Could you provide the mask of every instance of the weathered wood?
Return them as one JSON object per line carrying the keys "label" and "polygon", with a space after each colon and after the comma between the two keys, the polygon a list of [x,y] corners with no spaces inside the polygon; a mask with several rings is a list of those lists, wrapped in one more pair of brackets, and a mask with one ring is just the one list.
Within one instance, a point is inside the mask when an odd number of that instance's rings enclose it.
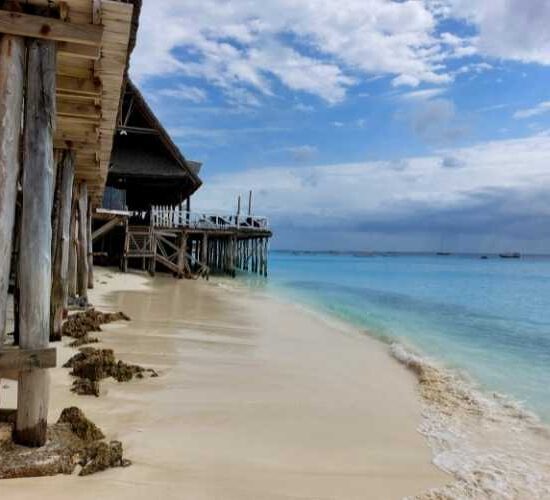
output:
{"label": "weathered wood", "polygon": [[87,226],[87,248],[88,270],[88,278],[87,283],[88,289],[93,289],[94,287],[93,257],[93,252],[92,229],[92,206],[91,201],[92,200],[88,199]]}
{"label": "weathered wood", "polygon": [[88,196],[87,183],[82,181],[79,188],[78,209],[79,218],[78,219],[78,236],[77,281],[77,294],[82,299],[87,299],[88,279],[88,246],[87,242],[88,230],[87,231]]}
{"label": "weathered wood", "polygon": [[187,257],[186,253],[187,247],[187,233],[183,230],[180,237],[180,243],[178,251],[177,266],[178,271],[177,273],[179,278],[183,277],[185,273],[186,263]]}
{"label": "weathered wood", "polygon": [[31,349],[9,348],[10,349],[0,350],[0,373],[7,371],[27,371],[35,369],[44,369],[56,367],[56,348]]}
{"label": "weathered wood", "polygon": [[101,26],[88,24],[78,24],[66,22],[58,19],[1,10],[0,11],[0,33],[28,37],[53,41],[68,42],[99,47],[101,44],[103,29]]}
{"label": "weathered wood", "polygon": [[24,56],[25,50],[23,38],[6,35],[0,35],[0,346],[4,340],[6,322],[7,302],[7,294],[9,282],[12,251],[12,239],[14,226],[17,191],[17,181],[20,169],[19,152],[19,144],[24,82]]}
{"label": "weathered wood", "polygon": [[50,341],[60,341],[63,334],[61,330],[64,312],[67,305],[70,242],[72,188],[74,180],[74,168],[75,156],[73,151],[65,150],[58,168],[60,172],[59,181],[59,194],[58,229],[55,244],[56,249],[53,260],[50,329]]}
{"label": "weathered wood", "polygon": [[[51,280],[51,217],[53,190],[53,137],[55,125],[55,92],[56,50],[54,41],[30,40],[27,42],[28,66],[27,91],[25,103],[25,122],[23,160],[23,198],[21,222],[21,247],[19,261],[20,285],[20,345],[22,349],[39,349],[48,347],[49,334]],[[46,369],[20,372],[18,387],[18,411],[14,439],[20,444],[30,446],[43,446],[46,440],[47,417],[49,398],[49,376]]]}
{"label": "weathered wood", "polygon": [[106,234],[119,225],[123,222],[123,217],[118,216],[107,222],[91,234],[92,242],[97,240],[100,237]]}
{"label": "weathered wood", "polygon": [[[78,184],[73,183],[72,191],[71,206],[70,231],[69,240],[69,258],[68,281],[68,293],[67,297],[75,297],[77,292],[77,260],[78,262],[77,254],[78,242],[77,238],[78,222]],[[65,303],[63,307],[67,307],[67,303]]]}

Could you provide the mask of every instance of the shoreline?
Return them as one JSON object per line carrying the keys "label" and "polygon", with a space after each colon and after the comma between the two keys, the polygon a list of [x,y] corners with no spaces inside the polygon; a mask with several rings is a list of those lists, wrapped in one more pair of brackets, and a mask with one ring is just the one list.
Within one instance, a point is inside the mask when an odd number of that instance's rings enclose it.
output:
{"label": "shoreline", "polygon": [[[96,289],[91,292],[91,300],[99,311],[124,311],[132,321],[105,325],[98,347],[112,348],[120,359],[158,370],[159,378],[141,380],[121,385],[111,380],[103,382],[101,398],[77,396],[69,392],[71,378],[66,370],[52,369],[52,400],[50,418],[53,422],[62,407],[78,405],[110,438],[122,441],[133,466],[126,469],[114,469],[86,478],[68,476],[4,481],[1,487],[12,499],[31,498],[40,492],[42,498],[94,497],[115,498],[131,492],[133,497],[269,499],[310,498],[400,498],[445,485],[452,479],[433,465],[429,445],[417,431],[421,416],[413,375],[388,356],[382,344],[357,332],[343,335],[317,318],[253,293],[239,293],[212,282],[179,281],[161,275],[152,279],[136,272],[124,275],[112,270],[96,269]],[[75,350],[59,348],[59,365]]]}
{"label": "shoreline", "polygon": [[415,499],[496,498],[550,498],[550,426],[537,415],[512,398],[479,386],[475,381],[427,356],[409,343],[405,344],[388,336],[378,334],[311,304],[292,303],[284,298],[284,287],[265,290],[266,295],[321,319],[330,325],[342,331],[356,331],[386,347],[388,356],[411,371],[417,379],[419,400],[422,407],[422,422],[417,430],[428,440],[433,453],[433,463],[441,470],[451,475],[455,479],[441,488],[435,488],[414,497]]}

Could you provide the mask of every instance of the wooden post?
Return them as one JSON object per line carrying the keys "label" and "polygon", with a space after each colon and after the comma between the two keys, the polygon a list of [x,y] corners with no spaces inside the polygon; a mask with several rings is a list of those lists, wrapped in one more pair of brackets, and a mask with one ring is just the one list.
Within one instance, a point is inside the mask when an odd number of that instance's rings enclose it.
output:
{"label": "wooden post", "polygon": [[4,341],[7,306],[7,295],[9,282],[12,251],[12,241],[14,226],[17,191],[17,181],[20,169],[19,150],[19,145],[24,83],[24,58],[25,50],[23,38],[7,35],[0,35],[0,346]]}
{"label": "wooden post", "polygon": [[[93,289],[94,287],[93,253],[92,226],[93,215],[93,211],[92,206],[91,199],[88,199],[87,210],[87,258],[88,264],[87,285],[88,289]],[[145,260],[144,262],[144,268],[145,266]]]}
{"label": "wooden post", "polygon": [[[27,42],[28,51],[27,90],[25,105],[25,123],[23,161],[23,199],[21,223],[21,246],[19,262],[20,280],[20,348],[25,349],[40,349],[48,346],[49,334],[51,279],[51,216],[53,192],[53,137],[55,125],[56,57],[56,42],[32,39]],[[20,372],[18,387],[18,408],[14,438],[17,443],[28,446],[43,446],[46,441],[47,419],[49,396],[49,375],[44,368]]]}
{"label": "wooden post", "polygon": [[[78,185],[74,182],[72,187],[71,208],[70,230],[69,241],[69,259],[68,282],[68,292],[67,297],[76,297],[77,289],[77,247],[78,211],[77,207],[78,193]],[[63,306],[67,308],[67,303]]]}
{"label": "wooden post", "polygon": [[56,246],[56,250],[53,258],[50,327],[50,341],[60,341],[62,336],[61,330],[64,310],[67,306],[70,243],[71,210],[72,192],[74,177],[74,166],[75,156],[73,151],[65,150],[58,168],[60,172],[60,181],[59,216]]}
{"label": "wooden post", "polygon": [[187,255],[186,256],[187,244],[187,233],[183,230],[180,237],[180,244],[178,254],[178,259],[177,263],[178,269],[178,278],[182,278],[185,274]]}
{"label": "wooden post", "polygon": [[88,257],[87,228],[88,196],[87,183],[82,181],[79,188],[78,209],[79,218],[78,221],[78,236],[77,281],[77,293],[80,299],[87,301],[88,277]]}

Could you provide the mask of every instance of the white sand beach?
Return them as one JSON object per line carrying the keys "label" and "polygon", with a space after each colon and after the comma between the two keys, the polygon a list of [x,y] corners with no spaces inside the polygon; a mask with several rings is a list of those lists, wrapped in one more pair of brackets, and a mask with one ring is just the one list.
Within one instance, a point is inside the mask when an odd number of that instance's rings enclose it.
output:
{"label": "white sand beach", "polygon": [[[2,481],[1,492],[9,500],[63,498],[206,499],[399,499],[452,481],[431,463],[432,453],[426,441],[417,431],[421,418],[416,379],[387,353],[387,346],[358,332],[330,324],[296,306],[282,303],[253,291],[237,289],[215,282],[176,280],[168,276],[128,273],[98,268],[91,302],[101,311],[125,311],[133,320],[104,325],[99,346],[112,348],[120,359],[156,369],[161,376],[121,384],[111,379],[103,381],[101,397],[79,396],[70,393],[71,378],[63,367],[52,370],[50,421],[56,420],[64,406],[78,406],[112,439],[120,439],[133,466],[123,469],[113,469],[89,477],[65,476]],[[75,352],[62,346],[58,349],[59,366]],[[5,405],[14,407],[14,383],[1,381],[10,387]]]}

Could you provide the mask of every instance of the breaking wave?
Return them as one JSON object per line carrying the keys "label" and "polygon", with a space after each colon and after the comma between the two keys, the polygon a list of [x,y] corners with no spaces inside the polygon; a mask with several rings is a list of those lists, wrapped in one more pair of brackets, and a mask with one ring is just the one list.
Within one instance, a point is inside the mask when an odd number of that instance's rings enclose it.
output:
{"label": "breaking wave", "polygon": [[414,373],[418,380],[422,406],[422,421],[419,430],[428,440],[434,452],[434,464],[454,477],[454,481],[444,487],[431,490],[411,498],[417,500],[500,499],[550,499],[550,429],[544,426],[535,415],[523,409],[521,405],[498,393],[485,393],[464,377],[440,367],[434,362],[424,358],[402,344],[392,343],[389,348],[392,356]]}

